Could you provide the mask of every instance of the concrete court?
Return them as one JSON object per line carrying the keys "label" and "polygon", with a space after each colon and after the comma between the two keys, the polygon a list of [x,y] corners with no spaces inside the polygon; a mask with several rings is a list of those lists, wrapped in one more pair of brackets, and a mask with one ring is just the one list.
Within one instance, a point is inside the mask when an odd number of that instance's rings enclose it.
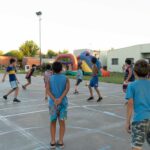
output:
{"label": "concrete court", "polygon": [[[67,130],[65,138],[65,150],[130,150],[129,135],[125,132],[124,127],[125,115],[124,100],[124,96],[121,90],[121,86],[119,85],[103,83],[100,83],[100,89],[104,98],[104,99],[101,103],[91,102],[87,102],[86,100],[89,95],[88,89],[85,85],[85,82],[82,83],[80,87],[80,95],[73,95],[73,89],[75,81],[71,79],[71,89],[68,96],[70,102],[69,109],[67,124]],[[23,101],[19,104],[13,104],[12,97],[9,97],[8,101],[2,100],[2,95],[11,88],[10,87],[8,80],[8,77],[5,83],[0,83],[0,150],[48,150],[49,148],[50,137],[49,134],[49,122],[48,103],[44,99],[44,86],[42,77],[32,77],[32,84],[27,91],[23,91],[20,87],[19,99]],[[18,75],[21,84],[25,83],[24,75]],[[149,146],[145,144],[144,150],[149,150]],[[1,80],[2,75],[0,75]],[[59,148],[55,149],[59,150]]]}

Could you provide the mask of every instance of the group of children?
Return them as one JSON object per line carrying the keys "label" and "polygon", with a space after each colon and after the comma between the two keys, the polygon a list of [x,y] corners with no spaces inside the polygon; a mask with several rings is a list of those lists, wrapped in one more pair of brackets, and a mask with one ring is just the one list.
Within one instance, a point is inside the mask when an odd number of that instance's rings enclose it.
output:
{"label": "group of children", "polygon": [[[126,59],[125,64],[126,62],[125,70],[125,74],[123,88],[124,92],[126,92],[127,108],[126,131],[131,134],[131,141],[133,150],[141,150],[146,139],[150,145],[150,80],[148,79],[149,71],[149,64],[144,60],[140,60],[136,62],[134,66],[132,66],[131,60]],[[63,68],[61,62],[54,62],[52,66],[47,65],[46,70],[44,74],[45,89],[45,99],[49,99],[50,122],[50,126],[51,140],[50,145],[51,149],[55,149],[57,145],[61,148],[64,148],[64,141],[63,141],[65,133],[65,121],[67,118],[67,113],[68,103],[67,94],[70,88],[70,82],[68,78],[62,73]],[[21,102],[17,99],[18,91],[19,91],[18,84],[18,80],[15,74],[16,72],[15,68],[16,64],[16,60],[11,58],[9,67],[7,67],[6,72],[4,76],[2,81],[5,81],[6,74],[9,74],[9,78],[12,89],[2,98],[7,99],[8,95],[15,91],[14,102]],[[89,96],[88,101],[95,99],[94,98],[92,88],[93,86],[97,92],[98,98],[97,102],[99,102],[103,99],[98,88],[98,73],[99,71],[96,65],[96,59],[94,56],[91,61],[93,65],[92,70],[92,77],[89,84],[90,98]],[[77,81],[75,86],[75,90],[74,94],[79,94],[78,85],[82,82],[83,78],[83,74],[81,66],[79,64],[77,74]],[[24,90],[31,82],[31,77],[35,70],[34,64],[29,72],[26,77],[28,83],[22,86]],[[56,142],[56,123],[58,119],[60,127],[59,134],[59,138]],[[131,120],[133,114],[133,122]]]}

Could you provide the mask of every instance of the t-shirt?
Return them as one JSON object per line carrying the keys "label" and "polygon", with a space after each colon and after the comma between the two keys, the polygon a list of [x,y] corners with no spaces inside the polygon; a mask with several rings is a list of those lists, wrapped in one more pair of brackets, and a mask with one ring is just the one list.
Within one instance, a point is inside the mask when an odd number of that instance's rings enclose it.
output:
{"label": "t-shirt", "polygon": [[133,73],[133,67],[131,66],[132,67],[127,67],[125,71],[124,80],[125,81],[128,77],[129,73],[129,69],[131,69],[132,70],[132,74],[129,80],[129,82],[133,82],[135,80],[134,71]]}
{"label": "t-shirt", "polygon": [[134,107],[134,112],[133,121],[142,121],[146,119],[150,119],[150,81],[146,79],[140,79],[138,80],[137,80],[129,84],[128,89],[127,87],[126,98],[127,100],[132,99],[133,99]]}
{"label": "t-shirt", "polygon": [[[66,88],[66,84],[67,80],[66,76],[62,74],[53,74],[50,78],[50,86],[51,92],[55,98],[58,98],[62,95]],[[62,101],[62,105],[67,106],[68,106],[68,100],[66,96],[65,96]],[[50,98],[49,102],[49,106],[54,106],[54,101]]]}
{"label": "t-shirt", "polygon": [[16,81],[16,71],[15,67],[11,66],[8,66],[6,70],[6,71],[9,75],[9,81],[11,82],[12,81]]}
{"label": "t-shirt", "polygon": [[77,77],[75,78],[80,79],[82,80],[83,78],[83,71],[80,69],[78,69],[77,73]]}
{"label": "t-shirt", "polygon": [[31,77],[33,74],[35,70],[35,68],[32,68],[28,74],[27,73],[26,78],[31,78]]}
{"label": "t-shirt", "polygon": [[50,77],[51,75],[52,77],[53,72],[48,70],[46,72],[45,70],[44,77],[44,81],[47,82],[48,82],[48,81]]}

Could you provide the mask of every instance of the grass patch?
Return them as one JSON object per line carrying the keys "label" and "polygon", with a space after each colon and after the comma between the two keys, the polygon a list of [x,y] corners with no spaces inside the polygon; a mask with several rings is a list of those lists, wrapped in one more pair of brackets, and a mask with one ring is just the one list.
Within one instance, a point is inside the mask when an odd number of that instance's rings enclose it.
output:
{"label": "grass patch", "polygon": [[[99,77],[99,81],[108,83],[121,84],[123,83],[123,75],[124,77],[123,73],[112,73],[111,72],[110,77]],[[90,80],[91,78],[91,76],[84,76],[84,80]],[[76,79],[76,77],[74,76],[67,76],[71,79]]]}

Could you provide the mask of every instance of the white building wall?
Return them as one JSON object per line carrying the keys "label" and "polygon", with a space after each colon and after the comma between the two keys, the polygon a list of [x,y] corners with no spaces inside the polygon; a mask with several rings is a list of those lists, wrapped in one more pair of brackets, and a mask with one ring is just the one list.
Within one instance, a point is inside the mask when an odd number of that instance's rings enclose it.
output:
{"label": "white building wall", "polygon": [[[135,62],[140,59],[142,58],[140,46],[134,46],[130,47],[124,48],[113,50],[108,51],[108,55],[107,60],[108,70],[112,72],[122,72],[122,67],[125,63],[126,58],[132,58],[134,59],[134,63]],[[118,65],[113,65],[112,63],[112,59],[114,58],[118,58]]]}

